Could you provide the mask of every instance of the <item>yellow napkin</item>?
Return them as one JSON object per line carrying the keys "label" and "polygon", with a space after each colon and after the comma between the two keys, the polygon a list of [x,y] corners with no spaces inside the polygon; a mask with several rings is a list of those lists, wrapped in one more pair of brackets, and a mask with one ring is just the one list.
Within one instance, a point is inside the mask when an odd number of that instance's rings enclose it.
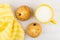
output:
{"label": "yellow napkin", "polygon": [[0,4],[0,40],[24,40],[24,31],[21,26],[14,17],[12,11],[11,12],[11,7],[7,4]]}

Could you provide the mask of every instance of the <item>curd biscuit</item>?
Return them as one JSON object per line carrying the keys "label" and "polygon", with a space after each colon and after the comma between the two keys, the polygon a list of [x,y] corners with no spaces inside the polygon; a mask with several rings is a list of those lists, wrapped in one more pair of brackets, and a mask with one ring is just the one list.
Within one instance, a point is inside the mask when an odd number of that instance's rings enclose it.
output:
{"label": "curd biscuit", "polygon": [[37,23],[33,23],[29,24],[26,31],[27,31],[28,35],[34,38],[39,36],[39,35],[42,31],[42,30],[41,26]]}
{"label": "curd biscuit", "polygon": [[31,15],[31,11],[29,7],[25,5],[24,5],[20,7],[16,10],[16,16],[19,20],[24,21],[29,19]]}

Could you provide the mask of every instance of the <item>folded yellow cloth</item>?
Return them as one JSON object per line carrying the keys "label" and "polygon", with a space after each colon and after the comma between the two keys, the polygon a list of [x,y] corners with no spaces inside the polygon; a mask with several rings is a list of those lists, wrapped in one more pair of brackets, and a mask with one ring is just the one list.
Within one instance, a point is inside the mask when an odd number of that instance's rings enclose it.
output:
{"label": "folded yellow cloth", "polygon": [[10,5],[6,4],[0,4],[0,40],[24,40],[24,31],[21,26],[17,21],[15,17],[14,19],[13,13],[11,9]]}

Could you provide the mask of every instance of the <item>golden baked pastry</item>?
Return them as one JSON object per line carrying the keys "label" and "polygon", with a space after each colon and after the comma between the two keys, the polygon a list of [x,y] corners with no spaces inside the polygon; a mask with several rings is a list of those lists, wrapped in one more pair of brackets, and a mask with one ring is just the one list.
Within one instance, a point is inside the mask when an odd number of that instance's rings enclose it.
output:
{"label": "golden baked pastry", "polygon": [[42,31],[42,30],[41,26],[37,23],[32,23],[28,25],[27,30],[26,30],[28,35],[34,38],[39,36],[39,35]]}
{"label": "golden baked pastry", "polygon": [[16,17],[22,21],[28,20],[29,19],[31,15],[31,11],[29,7],[25,5],[21,6],[16,10]]}
{"label": "golden baked pastry", "polygon": [[0,40],[24,40],[24,30],[23,30],[21,25],[18,23],[16,19],[13,15],[13,13],[9,4],[0,4]]}

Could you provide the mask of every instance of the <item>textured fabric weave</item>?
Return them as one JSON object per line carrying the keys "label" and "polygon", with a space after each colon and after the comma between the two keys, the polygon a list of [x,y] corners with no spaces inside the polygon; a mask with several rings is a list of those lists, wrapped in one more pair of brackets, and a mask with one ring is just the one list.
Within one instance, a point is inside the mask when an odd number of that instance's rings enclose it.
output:
{"label": "textured fabric weave", "polygon": [[15,17],[14,19],[13,12],[11,11],[11,7],[7,4],[0,4],[0,40],[24,40],[24,31],[21,26],[17,21]]}

